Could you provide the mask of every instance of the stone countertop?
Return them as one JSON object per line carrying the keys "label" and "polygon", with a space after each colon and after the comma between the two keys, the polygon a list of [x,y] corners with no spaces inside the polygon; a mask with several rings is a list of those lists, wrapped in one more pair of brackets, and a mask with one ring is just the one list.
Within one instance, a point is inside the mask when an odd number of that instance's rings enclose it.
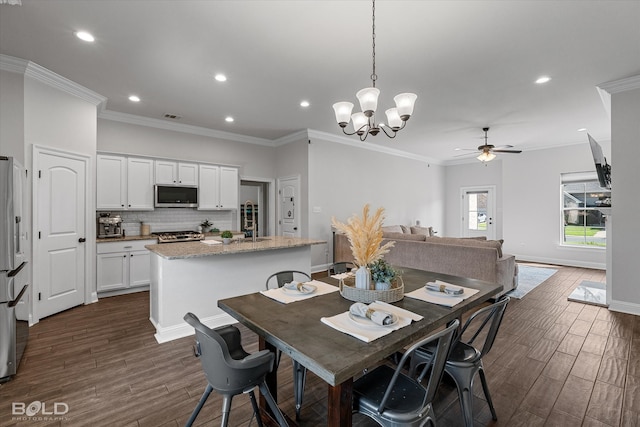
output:
{"label": "stone countertop", "polygon": [[147,245],[144,247],[152,252],[166,259],[177,259],[194,258],[218,255],[224,255],[262,251],[273,250],[315,245],[320,244],[325,244],[327,241],[316,240],[301,238],[277,236],[271,236],[267,237],[260,237],[258,242],[254,243],[250,238],[244,239],[239,239],[227,245],[221,244],[207,244],[200,241],[177,243],[171,243]]}
{"label": "stone countertop", "polygon": [[116,242],[135,241],[138,240],[152,240],[156,241],[158,239],[154,236],[150,235],[145,236],[139,235],[134,235],[136,236],[115,237],[101,238],[97,238],[96,241],[99,245],[101,243]]}

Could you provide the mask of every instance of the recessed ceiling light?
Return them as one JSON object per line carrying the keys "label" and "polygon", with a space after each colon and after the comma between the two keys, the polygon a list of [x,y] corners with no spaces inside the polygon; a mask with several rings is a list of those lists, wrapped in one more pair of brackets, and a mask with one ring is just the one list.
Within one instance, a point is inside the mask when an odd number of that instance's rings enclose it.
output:
{"label": "recessed ceiling light", "polygon": [[230,123],[233,122],[234,122],[234,118],[230,116],[227,116],[225,119],[225,121]]}
{"label": "recessed ceiling light", "polygon": [[93,35],[85,31],[77,31],[79,32],[75,32],[76,37],[84,41],[89,42],[93,42],[95,39]]}
{"label": "recessed ceiling light", "polygon": [[135,95],[130,95],[128,99],[132,102],[140,102],[140,98],[139,97]]}
{"label": "recessed ceiling light", "polygon": [[586,128],[581,128],[576,131],[580,132],[584,132],[588,129]]}
{"label": "recessed ceiling light", "polygon": [[214,77],[216,81],[220,82],[224,82],[228,79],[227,78],[224,74],[216,74]]}
{"label": "recessed ceiling light", "polygon": [[541,76],[534,82],[537,84],[543,84],[548,82],[552,79],[548,76]]}
{"label": "recessed ceiling light", "polygon": [[310,103],[308,101],[304,100],[300,102],[300,106],[303,107],[309,107]]}

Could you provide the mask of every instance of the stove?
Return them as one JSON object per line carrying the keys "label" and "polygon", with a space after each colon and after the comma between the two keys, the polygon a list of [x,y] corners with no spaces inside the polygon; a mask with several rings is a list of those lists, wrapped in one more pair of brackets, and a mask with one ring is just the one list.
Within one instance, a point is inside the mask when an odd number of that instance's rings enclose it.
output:
{"label": "stove", "polygon": [[192,231],[173,231],[169,232],[152,233],[158,239],[158,243],[172,243],[192,241],[199,241],[204,239],[204,234],[198,232]]}

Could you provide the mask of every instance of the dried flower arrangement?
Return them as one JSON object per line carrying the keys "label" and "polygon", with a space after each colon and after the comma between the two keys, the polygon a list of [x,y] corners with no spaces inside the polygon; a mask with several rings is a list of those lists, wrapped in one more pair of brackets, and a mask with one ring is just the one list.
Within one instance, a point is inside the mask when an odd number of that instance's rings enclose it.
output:
{"label": "dried flower arrangement", "polygon": [[369,204],[365,204],[363,208],[362,219],[355,214],[348,219],[346,224],[339,222],[332,216],[332,225],[339,231],[345,234],[349,240],[354,258],[354,262],[358,267],[365,266],[365,267],[379,259],[385,254],[389,252],[389,249],[395,245],[395,242],[389,242],[380,247],[383,238],[382,225],[384,218],[384,208],[379,208],[373,216],[369,218]]}

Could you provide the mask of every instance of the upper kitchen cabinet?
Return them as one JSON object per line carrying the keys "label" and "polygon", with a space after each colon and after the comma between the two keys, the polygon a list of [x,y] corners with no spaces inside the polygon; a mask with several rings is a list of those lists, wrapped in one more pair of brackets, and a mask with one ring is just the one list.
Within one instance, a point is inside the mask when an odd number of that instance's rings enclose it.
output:
{"label": "upper kitchen cabinet", "polygon": [[172,185],[181,185],[198,186],[198,164],[186,163],[181,163],[163,160],[155,160],[155,184]]}
{"label": "upper kitchen cabinet", "polygon": [[154,163],[152,159],[137,158],[109,155],[97,155],[97,210],[153,210],[153,181]]}
{"label": "upper kitchen cabinet", "polygon": [[238,169],[232,167],[209,165],[205,165],[201,164],[199,168],[199,199],[198,210],[223,210],[238,209],[239,178]]}

